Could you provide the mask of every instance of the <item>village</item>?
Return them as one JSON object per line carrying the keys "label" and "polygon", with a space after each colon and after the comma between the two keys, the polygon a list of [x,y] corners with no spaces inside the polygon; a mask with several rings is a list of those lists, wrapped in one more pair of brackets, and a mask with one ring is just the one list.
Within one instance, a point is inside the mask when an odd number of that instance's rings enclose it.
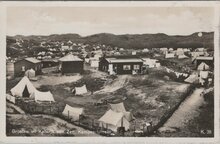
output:
{"label": "village", "polygon": [[[40,136],[44,135],[53,136],[163,136],[168,134],[177,132],[177,128],[168,125],[169,120],[180,106],[183,101],[192,95],[196,95],[199,100],[207,95],[214,97],[213,91],[214,87],[214,52],[204,47],[190,48],[164,47],[136,49],[130,49],[98,43],[78,43],[70,40],[50,42],[43,41],[39,44],[43,51],[35,51],[31,54],[23,54],[26,52],[21,50],[22,55],[14,57],[12,53],[7,53],[6,62],[6,77],[7,123],[7,136]],[[25,42],[21,39],[16,39],[14,45],[18,46]],[[13,131],[24,131],[24,133],[13,133]],[[58,133],[58,129],[63,132]],[[34,129],[36,133],[31,133]]]}

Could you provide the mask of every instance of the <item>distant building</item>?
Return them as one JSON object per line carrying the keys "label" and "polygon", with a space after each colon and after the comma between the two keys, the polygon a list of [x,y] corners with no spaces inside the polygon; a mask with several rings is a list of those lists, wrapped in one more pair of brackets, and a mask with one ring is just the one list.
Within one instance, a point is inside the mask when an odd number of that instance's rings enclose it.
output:
{"label": "distant building", "polygon": [[138,74],[142,72],[143,61],[139,58],[101,58],[99,64],[99,70],[107,72],[110,74]]}
{"label": "distant building", "polygon": [[36,74],[36,75],[41,73],[42,71],[42,65],[41,61],[31,57],[27,57],[29,58],[25,58],[21,60],[16,61],[14,64],[14,72],[15,76],[20,76],[18,75],[24,74],[25,71],[29,69],[31,69],[35,70]]}
{"label": "distant building", "polygon": [[83,72],[84,68],[83,64],[83,60],[78,57],[71,54],[69,54],[59,59],[60,64],[59,67],[60,70],[62,74],[67,73],[79,73]]}
{"label": "distant building", "polygon": [[46,59],[42,60],[43,68],[51,67],[56,66],[60,65],[59,64],[59,62],[57,58],[54,58],[50,59]]}
{"label": "distant building", "polygon": [[174,58],[174,53],[167,53],[166,51],[165,58]]}
{"label": "distant building", "polygon": [[168,48],[160,48],[160,50],[162,54],[166,54],[168,50]]}

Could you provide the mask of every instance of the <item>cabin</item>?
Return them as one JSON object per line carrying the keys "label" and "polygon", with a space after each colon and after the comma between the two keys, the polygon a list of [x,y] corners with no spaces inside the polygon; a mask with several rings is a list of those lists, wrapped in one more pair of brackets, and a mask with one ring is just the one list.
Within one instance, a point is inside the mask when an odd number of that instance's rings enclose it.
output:
{"label": "cabin", "polygon": [[142,59],[138,58],[116,58],[112,57],[108,58],[101,57],[99,63],[99,70],[102,71],[107,72],[111,75],[112,74],[138,74],[142,73],[142,69],[143,63]]}
{"label": "cabin", "polygon": [[79,73],[83,72],[84,68],[84,64],[83,60],[78,57],[71,54],[69,54],[59,59],[59,70],[60,70],[62,74],[69,73]]}
{"label": "cabin", "polygon": [[14,63],[14,75],[16,76],[20,76],[24,74],[26,70],[27,71],[28,69],[32,69],[35,70],[36,75],[41,74],[42,70],[42,63],[41,61],[36,59],[32,57],[27,57],[29,58],[26,58],[19,60]]}

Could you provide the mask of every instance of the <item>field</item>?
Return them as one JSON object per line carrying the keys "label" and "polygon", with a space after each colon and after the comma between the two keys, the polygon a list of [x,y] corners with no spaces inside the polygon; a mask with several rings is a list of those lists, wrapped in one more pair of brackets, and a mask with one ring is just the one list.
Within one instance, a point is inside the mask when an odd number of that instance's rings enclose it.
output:
{"label": "field", "polygon": [[[174,108],[186,95],[190,85],[182,82],[178,82],[173,80],[166,75],[166,73],[161,72],[161,69],[153,69],[149,70],[148,74],[144,75],[126,75],[110,76],[105,73],[86,67],[84,73],[80,75],[61,76],[61,75],[53,73],[47,73],[47,74],[38,76],[38,81],[32,83],[40,90],[45,91],[50,90],[54,96],[55,101],[56,101],[61,105],[69,104],[70,106],[83,107],[85,110],[85,116],[81,122],[89,128],[94,121],[97,125],[97,121],[109,108],[109,105],[104,102],[108,101],[115,102],[115,103],[123,101],[127,111],[131,111],[135,117],[135,121],[133,121],[131,129],[141,130],[146,122],[152,121],[153,125],[157,125],[161,120],[163,116],[168,114],[172,108]],[[76,86],[80,86],[82,85],[85,84],[89,92],[82,96],[74,96],[71,90]],[[19,78],[15,78],[17,79],[7,81],[7,93],[19,80]],[[15,121],[23,121],[24,118],[31,121],[36,119],[38,122],[37,118],[31,118],[22,116],[24,117],[20,117]],[[9,116],[9,121],[13,120],[13,118]]]}

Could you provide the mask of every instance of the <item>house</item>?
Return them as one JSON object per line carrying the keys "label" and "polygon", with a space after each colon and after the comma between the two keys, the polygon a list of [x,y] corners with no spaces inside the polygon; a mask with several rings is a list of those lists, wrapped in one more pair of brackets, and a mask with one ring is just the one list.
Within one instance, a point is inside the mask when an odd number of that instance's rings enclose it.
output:
{"label": "house", "polygon": [[166,51],[165,58],[174,58],[174,53],[167,53]]}
{"label": "house", "polygon": [[102,57],[104,58],[100,58],[99,66],[99,70],[102,71],[108,72],[110,74],[138,74],[142,72],[142,69],[143,63],[142,59],[138,58],[116,58],[112,57],[110,58],[106,58]]}
{"label": "house", "polygon": [[200,63],[204,63],[203,66],[205,64],[209,66],[210,68],[214,68],[214,57],[209,57],[211,56],[207,57],[209,56],[200,56],[196,57],[193,61],[194,64],[196,64],[196,68],[197,68],[202,64]]}
{"label": "house", "polygon": [[31,69],[35,70],[36,74],[37,75],[41,73],[42,71],[42,65],[41,61],[36,59],[32,57],[27,57],[29,58],[26,58],[19,60],[14,63],[14,72],[15,76],[18,76],[25,73],[26,70]]}
{"label": "house", "polygon": [[59,64],[59,62],[57,58],[53,58],[49,59],[44,59],[42,60],[43,68],[51,67],[56,66],[60,65]]}
{"label": "house", "polygon": [[83,64],[83,60],[78,57],[71,54],[69,54],[59,59],[60,65],[59,63],[59,68],[62,74],[67,73],[80,73],[82,72],[84,68]]}
{"label": "house", "polygon": [[168,50],[168,48],[160,48],[160,50],[162,54],[166,54]]}

